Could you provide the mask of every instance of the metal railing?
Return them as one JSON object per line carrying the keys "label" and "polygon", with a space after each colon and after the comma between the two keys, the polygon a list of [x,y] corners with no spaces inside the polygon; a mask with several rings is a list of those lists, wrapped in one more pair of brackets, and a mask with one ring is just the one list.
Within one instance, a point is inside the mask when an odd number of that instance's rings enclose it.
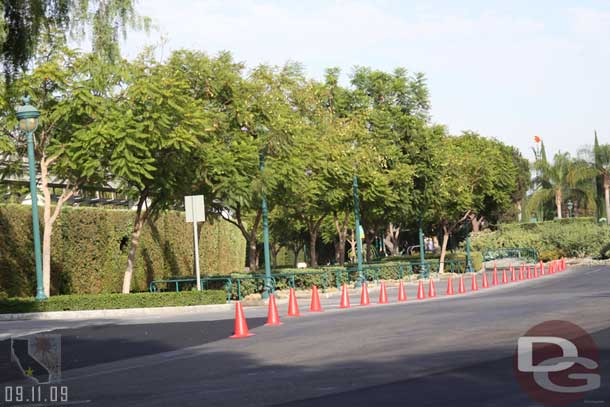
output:
{"label": "metal railing", "polygon": [[[286,287],[294,288],[311,286],[314,281],[324,292],[333,282],[338,290],[345,283],[349,284],[358,280],[358,272],[356,266],[324,269],[312,271],[302,271],[273,273],[270,280],[272,293],[279,288]],[[380,263],[363,265],[363,273],[366,280],[377,282],[384,279],[401,279],[415,275],[421,278],[439,272],[440,261],[427,261],[423,263],[413,261],[384,264]],[[256,273],[254,274],[238,274],[226,276],[210,276],[201,278],[201,289],[224,289],[227,294],[227,302],[234,298],[241,300],[246,292],[262,292],[265,287],[265,274]],[[149,292],[159,292],[164,285],[165,291],[178,291],[193,290],[196,286],[196,279],[192,277],[174,277],[166,279],[154,280],[149,283]],[[445,260],[445,272],[454,273],[463,273],[467,271],[466,260]],[[320,278],[315,281],[315,277]]]}
{"label": "metal railing", "polygon": [[487,249],[483,251],[483,262],[506,258],[510,258],[529,259],[534,261],[538,261],[538,254],[536,249],[532,248],[498,248],[494,249]]}

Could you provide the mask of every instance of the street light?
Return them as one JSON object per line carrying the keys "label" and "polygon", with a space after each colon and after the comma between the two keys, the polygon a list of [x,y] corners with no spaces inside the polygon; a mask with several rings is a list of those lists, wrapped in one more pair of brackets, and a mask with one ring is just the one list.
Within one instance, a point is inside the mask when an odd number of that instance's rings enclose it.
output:
{"label": "street light", "polygon": [[356,283],[356,287],[359,287],[364,281],[363,267],[362,244],[360,232],[360,213],[359,208],[358,185],[358,179],[355,174],[353,177],[353,193],[354,205],[355,227],[355,235],[357,247],[357,262],[358,280]]}
{"label": "street light", "polygon": [[572,216],[573,218],[573,209],[574,205],[572,201],[570,200],[568,200],[567,205],[570,219]]}
{"label": "street light", "polygon": [[423,229],[423,224],[421,212],[420,213],[418,228],[418,234],[420,250],[420,273],[422,273],[424,278],[428,278],[428,271],[425,265],[425,245]]}
{"label": "street light", "polygon": [[[262,193],[262,206],[263,228],[264,257],[265,267],[265,286],[262,294],[262,298],[264,299],[268,298],[270,293],[272,290],[272,286],[270,262],[269,235],[268,216],[268,211],[266,197],[264,191]],[[260,156],[260,170],[262,174],[265,164],[265,153],[261,151]]]}
{"label": "street light", "polygon": [[40,301],[46,299],[43,286],[41,248],[37,199],[36,175],[34,149],[34,141],[33,134],[38,126],[38,120],[40,113],[34,106],[30,105],[30,97],[26,95],[22,99],[22,105],[17,107],[16,112],[16,116],[19,121],[19,129],[25,133],[27,137],[28,161],[32,210],[33,234],[37,286],[36,299]]}

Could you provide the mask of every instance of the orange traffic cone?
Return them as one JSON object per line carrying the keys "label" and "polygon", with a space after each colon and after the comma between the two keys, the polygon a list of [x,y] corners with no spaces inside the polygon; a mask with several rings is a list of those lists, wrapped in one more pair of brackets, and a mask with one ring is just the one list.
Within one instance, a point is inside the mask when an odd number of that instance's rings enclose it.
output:
{"label": "orange traffic cone", "polygon": [[236,301],[235,313],[234,334],[228,337],[234,339],[245,338],[250,336],[254,336],[254,334],[249,332],[246,320],[244,314],[242,305],[240,301]]}
{"label": "orange traffic cone", "polygon": [[476,273],[472,273],[472,275],[471,280],[472,278],[471,285],[471,291],[476,292],[474,291],[478,291],[478,284],[477,280]]}
{"label": "orange traffic cone", "polygon": [[463,275],[461,275],[460,278],[458,288],[458,293],[461,294],[465,293],[466,292],[465,287]]}
{"label": "orange traffic cone", "polygon": [[385,282],[382,281],[381,283],[380,290],[379,304],[387,304],[388,302],[386,287]]}
{"label": "orange traffic cone", "polygon": [[513,282],[517,281],[517,278],[515,268],[511,265],[510,264],[511,278],[511,282]]}
{"label": "orange traffic cone", "polygon": [[399,282],[398,297],[398,301],[401,302],[407,301],[407,298],[404,286],[404,284],[403,280],[400,280]]}
{"label": "orange traffic cone", "polygon": [[497,270],[496,264],[494,261],[494,267],[492,275],[492,285],[494,286],[498,285],[498,281]]}
{"label": "orange traffic cone", "polygon": [[542,260],[540,260],[539,265],[540,276],[543,276],[545,274],[544,271],[544,264]]}
{"label": "orange traffic cone", "polygon": [[317,286],[313,285],[312,290],[312,297],[310,307],[310,312],[322,312],[323,310],[320,303],[320,300]]}
{"label": "orange traffic cone", "polygon": [[562,266],[561,271],[564,271],[565,270],[567,266],[566,267],[566,262],[565,258],[562,258]]}
{"label": "orange traffic cone", "polygon": [[425,290],[423,284],[423,280],[419,280],[419,284],[417,294],[417,298],[418,300],[422,300],[425,299]]}
{"label": "orange traffic cone", "polygon": [[342,290],[340,304],[340,308],[350,308],[349,294],[347,288],[348,287],[344,284],[343,283]]}
{"label": "orange traffic cone", "polygon": [[487,271],[483,270],[482,275],[482,288],[489,288],[489,284],[486,272]]}
{"label": "orange traffic cone", "polygon": [[363,282],[362,285],[361,294],[361,298],[360,305],[363,306],[369,305],[370,303],[368,290],[367,283]]}
{"label": "orange traffic cone", "polygon": [[525,266],[522,264],[520,265],[519,274],[519,281],[521,281],[525,279],[524,274],[524,270]]}
{"label": "orange traffic cone", "polygon": [[450,274],[447,281],[447,288],[446,295],[454,295],[454,290],[452,282],[452,277]]}
{"label": "orange traffic cone", "polygon": [[300,314],[296,297],[295,293],[294,288],[290,288],[289,296],[288,315],[290,317],[296,317],[300,316]]}
{"label": "orange traffic cone", "polygon": [[527,268],[527,272],[526,279],[530,280],[531,278],[532,280],[532,271],[530,265],[528,265]]}
{"label": "orange traffic cone", "polygon": [[504,268],[502,272],[502,284],[506,284],[508,283],[507,270]]}
{"label": "orange traffic cone", "polygon": [[267,321],[264,325],[271,326],[275,326],[280,325],[282,324],[280,320],[277,305],[275,299],[274,294],[270,294],[269,296],[268,311],[268,317]]}
{"label": "orange traffic cone", "polygon": [[434,282],[432,278],[429,278],[429,284],[428,297],[431,298],[436,297],[436,292]]}
{"label": "orange traffic cone", "polygon": [[534,265],[534,273],[533,277],[536,278],[540,277],[539,276],[538,267],[538,265]]}

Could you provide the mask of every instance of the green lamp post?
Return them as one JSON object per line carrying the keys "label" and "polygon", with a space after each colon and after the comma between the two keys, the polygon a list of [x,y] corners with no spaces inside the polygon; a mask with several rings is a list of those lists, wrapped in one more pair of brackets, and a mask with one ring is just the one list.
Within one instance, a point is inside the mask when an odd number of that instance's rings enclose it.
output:
{"label": "green lamp post", "polygon": [[423,222],[420,214],[419,221],[418,232],[420,251],[420,271],[424,278],[428,278],[428,271],[426,267],[425,260],[425,246],[423,228]]}
{"label": "green lamp post", "polygon": [[[268,214],[268,210],[266,198],[264,191],[263,190],[262,197],[263,239],[264,249],[265,277],[265,286],[262,295],[263,299],[267,299],[272,291],[273,290],[271,276],[270,256],[269,235]],[[260,152],[260,171],[263,172],[265,164],[265,156],[264,152]]]}
{"label": "green lamp post", "polygon": [[359,197],[358,196],[358,180],[356,174],[353,177],[353,193],[354,205],[355,227],[355,234],[357,249],[357,263],[358,279],[356,283],[356,287],[361,286],[365,279],[364,277],[363,270],[362,242],[360,230],[361,226],[360,225]]}
{"label": "green lamp post", "polygon": [[35,161],[34,148],[34,139],[33,134],[38,125],[38,120],[40,113],[35,107],[30,104],[30,97],[26,95],[22,99],[22,105],[17,107],[16,112],[16,116],[19,121],[19,129],[25,133],[27,137],[28,161],[32,211],[33,233],[36,277],[37,283],[36,300],[46,300],[43,284],[41,246],[40,237],[37,194]]}

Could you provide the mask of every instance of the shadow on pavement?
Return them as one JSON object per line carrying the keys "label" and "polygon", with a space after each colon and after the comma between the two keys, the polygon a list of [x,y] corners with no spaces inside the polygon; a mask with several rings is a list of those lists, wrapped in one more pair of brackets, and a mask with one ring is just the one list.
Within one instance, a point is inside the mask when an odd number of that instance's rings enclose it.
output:
{"label": "shadow on pavement", "polygon": [[[233,331],[233,319],[225,320],[125,325],[98,325],[72,329],[64,329],[45,332],[44,334],[61,335],[61,343],[62,367],[63,371],[131,358],[162,353],[205,344],[224,339]],[[10,339],[0,341],[0,383],[4,383],[22,379],[22,374],[10,361]],[[251,329],[260,326],[265,322],[265,318],[251,318],[247,321]],[[27,335],[20,338],[26,338],[31,335]]]}

